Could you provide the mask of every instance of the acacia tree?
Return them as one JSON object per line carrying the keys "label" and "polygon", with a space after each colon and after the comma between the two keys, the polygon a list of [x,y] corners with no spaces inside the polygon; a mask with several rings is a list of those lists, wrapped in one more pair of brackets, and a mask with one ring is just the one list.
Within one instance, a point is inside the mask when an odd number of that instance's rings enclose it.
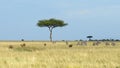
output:
{"label": "acacia tree", "polygon": [[91,38],[93,38],[93,36],[87,36],[87,39],[88,37],[90,42]]}
{"label": "acacia tree", "polygon": [[52,18],[51,19],[45,20],[39,20],[37,24],[37,26],[42,27],[48,27],[48,28],[50,32],[50,41],[52,41],[52,32],[54,28],[58,27],[62,27],[68,25],[67,23],[64,23],[64,21]]}

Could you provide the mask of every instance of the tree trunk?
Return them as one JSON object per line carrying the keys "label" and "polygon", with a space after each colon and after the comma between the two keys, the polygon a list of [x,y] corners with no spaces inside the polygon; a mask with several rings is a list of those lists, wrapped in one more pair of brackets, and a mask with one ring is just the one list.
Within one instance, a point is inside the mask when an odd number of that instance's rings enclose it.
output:
{"label": "tree trunk", "polygon": [[49,27],[48,26],[50,33],[50,42],[52,42],[52,32],[53,28]]}
{"label": "tree trunk", "polygon": [[91,41],[91,38],[89,38],[89,41]]}
{"label": "tree trunk", "polygon": [[52,30],[50,30],[50,40],[52,43]]}

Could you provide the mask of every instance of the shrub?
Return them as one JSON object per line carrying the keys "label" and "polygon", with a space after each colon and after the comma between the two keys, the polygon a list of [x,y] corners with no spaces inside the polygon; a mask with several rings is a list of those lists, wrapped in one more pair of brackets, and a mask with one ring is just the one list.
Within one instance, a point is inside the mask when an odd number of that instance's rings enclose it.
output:
{"label": "shrub", "polygon": [[22,47],[25,47],[27,45],[24,43],[19,45]]}
{"label": "shrub", "polygon": [[45,46],[48,44],[44,43],[44,47]]}
{"label": "shrub", "polygon": [[70,44],[69,47],[72,47],[74,45]]}
{"label": "shrub", "polygon": [[11,45],[9,45],[9,49],[13,49],[13,46]]}
{"label": "shrub", "polygon": [[24,39],[21,39],[21,41],[24,41]]}

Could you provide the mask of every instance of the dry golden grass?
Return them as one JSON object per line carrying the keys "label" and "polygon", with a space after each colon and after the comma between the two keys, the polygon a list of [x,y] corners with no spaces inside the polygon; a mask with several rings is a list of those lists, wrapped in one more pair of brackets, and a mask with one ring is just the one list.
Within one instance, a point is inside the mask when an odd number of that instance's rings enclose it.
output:
{"label": "dry golden grass", "polygon": [[[119,42],[115,42],[118,44],[115,46],[106,46],[102,43],[101,45],[97,46],[92,46],[92,42],[90,42],[89,41],[88,46],[78,46],[77,47],[76,42],[70,42],[70,44],[73,44],[73,47],[69,48],[68,45],[67,46],[65,42],[58,42],[55,44],[54,44],[50,42],[0,42],[0,68],[120,68],[120,49]],[[21,47],[20,44],[22,44],[25,43],[26,45],[25,47]],[[9,48],[9,45],[12,45],[13,47],[14,48]],[[46,46],[43,45],[46,43]]]}

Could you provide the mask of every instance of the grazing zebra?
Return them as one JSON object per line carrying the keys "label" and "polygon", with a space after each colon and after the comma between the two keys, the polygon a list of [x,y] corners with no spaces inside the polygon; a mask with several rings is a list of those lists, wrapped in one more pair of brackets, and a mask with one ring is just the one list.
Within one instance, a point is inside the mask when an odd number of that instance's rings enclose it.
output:
{"label": "grazing zebra", "polygon": [[77,45],[80,45],[80,41],[79,42],[78,40]]}
{"label": "grazing zebra", "polygon": [[66,41],[66,45],[68,45],[68,41]]}
{"label": "grazing zebra", "polygon": [[99,45],[95,42],[93,42],[93,46],[97,46],[96,45],[98,46]]}
{"label": "grazing zebra", "polygon": [[80,45],[86,45],[87,47],[87,41],[82,41]]}
{"label": "grazing zebra", "polygon": [[101,42],[99,41],[96,42],[99,44],[101,44]]}
{"label": "grazing zebra", "polygon": [[117,45],[113,42],[110,44],[113,46]]}
{"label": "grazing zebra", "polygon": [[97,46],[102,43],[99,41],[95,42],[93,42],[93,46]]}
{"label": "grazing zebra", "polygon": [[57,42],[55,41],[51,42],[54,44]]}
{"label": "grazing zebra", "polygon": [[108,42],[106,42],[105,45],[110,45],[110,43]]}

